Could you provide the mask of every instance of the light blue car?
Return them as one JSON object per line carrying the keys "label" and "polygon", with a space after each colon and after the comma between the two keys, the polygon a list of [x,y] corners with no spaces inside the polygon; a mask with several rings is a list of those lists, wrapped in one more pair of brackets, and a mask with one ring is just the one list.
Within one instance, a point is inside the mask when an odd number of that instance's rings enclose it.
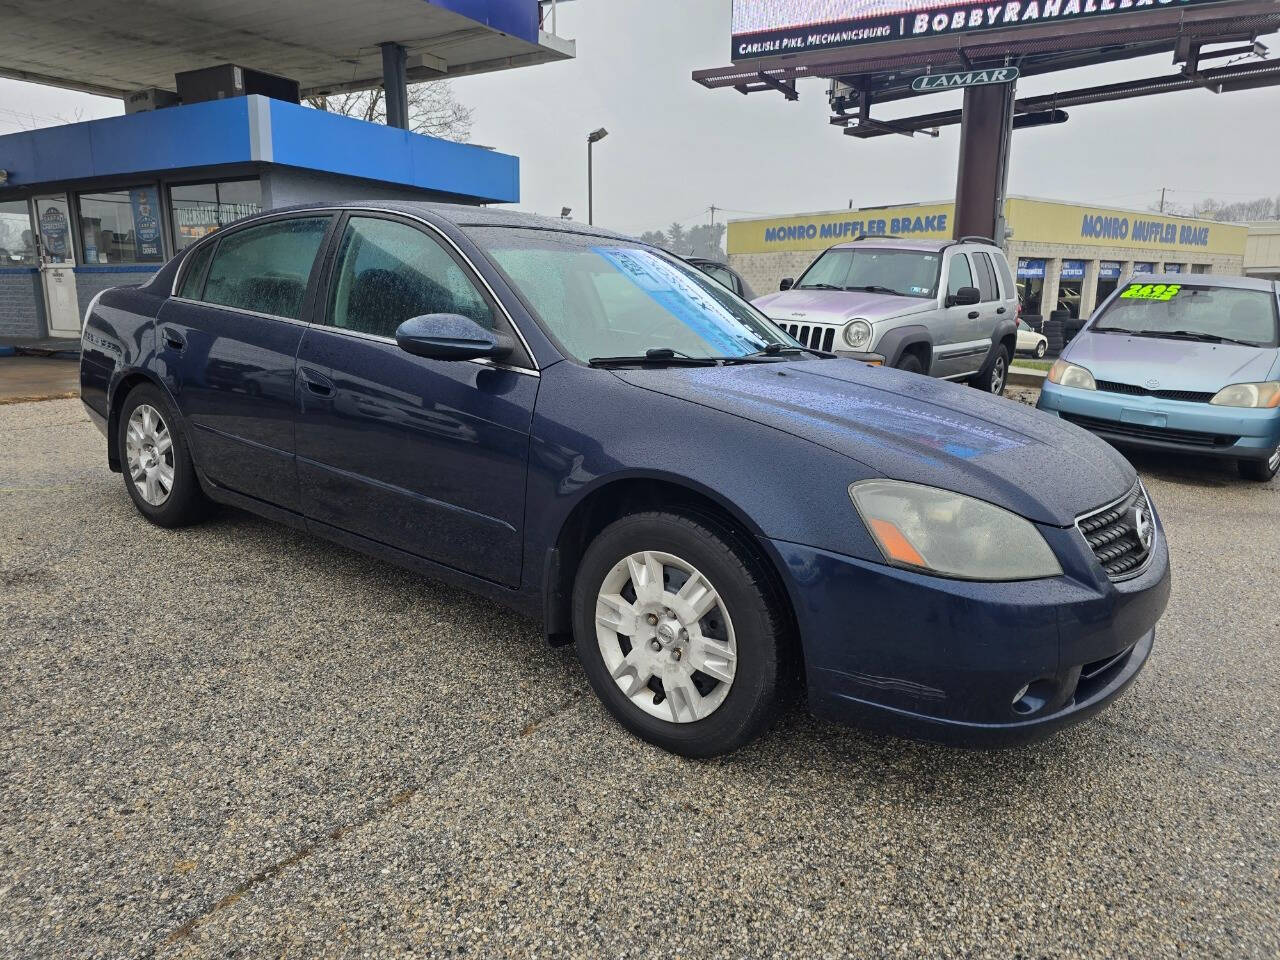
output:
{"label": "light blue car", "polygon": [[1050,370],[1037,407],[1087,429],[1118,446],[1235,458],[1242,477],[1263,482],[1275,477],[1280,462],[1280,283],[1260,279],[1202,275],[1143,275],[1134,278],[1113,293]]}

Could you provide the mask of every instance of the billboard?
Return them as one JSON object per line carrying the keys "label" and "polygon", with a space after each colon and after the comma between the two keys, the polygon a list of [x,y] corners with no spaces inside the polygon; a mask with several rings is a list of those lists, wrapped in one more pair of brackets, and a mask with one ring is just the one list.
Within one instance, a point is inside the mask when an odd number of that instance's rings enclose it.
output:
{"label": "billboard", "polygon": [[792,0],[732,0],[732,59],[738,60],[818,51],[875,42],[967,34],[988,30],[1053,23],[1069,24],[1081,19],[1155,10],[1176,11],[1190,6],[1230,0]]}

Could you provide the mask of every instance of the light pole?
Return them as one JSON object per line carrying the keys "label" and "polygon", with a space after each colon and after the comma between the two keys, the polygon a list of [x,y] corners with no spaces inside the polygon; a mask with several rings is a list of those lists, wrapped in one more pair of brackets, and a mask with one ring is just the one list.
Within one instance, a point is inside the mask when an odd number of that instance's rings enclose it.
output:
{"label": "light pole", "polygon": [[609,134],[605,128],[599,128],[588,135],[587,139],[588,149],[588,219],[589,225],[593,225],[593,150],[594,144],[605,138]]}

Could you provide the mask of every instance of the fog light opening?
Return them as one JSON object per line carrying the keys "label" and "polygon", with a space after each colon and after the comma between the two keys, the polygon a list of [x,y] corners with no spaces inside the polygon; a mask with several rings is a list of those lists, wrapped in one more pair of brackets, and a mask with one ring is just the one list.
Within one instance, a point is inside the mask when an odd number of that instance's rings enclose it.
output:
{"label": "fog light opening", "polygon": [[1030,716],[1042,710],[1052,697],[1054,690],[1053,681],[1043,680],[1038,680],[1024,686],[1013,695],[1012,702],[1012,708],[1014,712],[1022,716]]}

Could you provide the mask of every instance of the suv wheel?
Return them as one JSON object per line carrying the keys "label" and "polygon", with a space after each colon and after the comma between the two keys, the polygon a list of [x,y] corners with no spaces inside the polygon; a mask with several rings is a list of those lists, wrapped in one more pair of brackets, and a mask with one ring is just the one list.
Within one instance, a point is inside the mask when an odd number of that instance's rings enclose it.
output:
{"label": "suv wheel", "polygon": [[612,715],[635,735],[674,753],[702,758],[731,751],[753,740],[767,727],[776,712],[786,620],[757,562],[731,545],[733,539],[710,525],[676,514],[654,512],[623,517],[602,531],[588,548],[577,573],[573,601],[575,648],[591,686]]}
{"label": "suv wheel", "polygon": [[899,360],[896,365],[896,369],[911,373],[920,374],[924,373],[923,366],[918,356],[913,353],[905,353]]}
{"label": "suv wheel", "polygon": [[1009,356],[1006,346],[1000,345],[996,348],[994,357],[988,370],[978,375],[970,382],[974,386],[996,395],[1002,395],[1007,384],[1009,363]]}
{"label": "suv wheel", "polygon": [[1237,462],[1238,470],[1241,476],[1245,479],[1261,482],[1267,482],[1274,478],[1280,470],[1280,447],[1277,447],[1268,460],[1241,460]]}
{"label": "suv wheel", "polygon": [[200,487],[177,415],[164,394],[155,385],[145,384],[132,389],[125,398],[118,425],[118,446],[127,491],[138,509],[149,521],[163,527],[178,527],[197,522],[208,513],[209,503]]}

